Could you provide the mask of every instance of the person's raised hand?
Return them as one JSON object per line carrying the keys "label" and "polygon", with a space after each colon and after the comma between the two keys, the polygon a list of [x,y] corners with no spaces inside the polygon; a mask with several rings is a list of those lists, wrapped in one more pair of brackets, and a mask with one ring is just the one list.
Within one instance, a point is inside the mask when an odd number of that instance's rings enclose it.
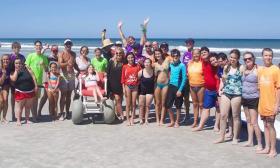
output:
{"label": "person's raised hand", "polygon": [[119,21],[118,24],[118,28],[121,29],[123,24],[122,21]]}
{"label": "person's raised hand", "polygon": [[143,23],[143,26],[146,27],[147,27],[147,25],[149,22],[150,18],[149,17],[145,19]]}

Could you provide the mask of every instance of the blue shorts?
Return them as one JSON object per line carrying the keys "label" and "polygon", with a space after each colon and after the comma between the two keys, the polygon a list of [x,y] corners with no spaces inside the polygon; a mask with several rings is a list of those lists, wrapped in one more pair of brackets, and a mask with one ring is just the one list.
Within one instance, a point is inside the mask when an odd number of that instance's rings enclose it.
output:
{"label": "blue shorts", "polygon": [[216,106],[217,96],[217,91],[212,91],[205,89],[204,93],[203,108],[206,109],[210,109]]}

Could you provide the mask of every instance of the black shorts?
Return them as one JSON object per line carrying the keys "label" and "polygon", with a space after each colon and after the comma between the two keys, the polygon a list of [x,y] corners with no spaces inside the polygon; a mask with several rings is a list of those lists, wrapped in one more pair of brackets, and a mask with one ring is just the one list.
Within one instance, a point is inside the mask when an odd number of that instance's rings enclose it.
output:
{"label": "black shorts", "polygon": [[189,97],[190,95],[190,89],[189,80],[186,80],[186,82],[185,86],[183,90],[183,96],[186,97],[186,96]]}
{"label": "black shorts", "polygon": [[179,97],[176,96],[176,94],[178,90],[178,88],[176,86],[172,85],[168,85],[168,89],[167,96],[165,104],[166,108],[168,109],[172,108],[173,104],[175,104],[176,109],[181,109],[183,102],[183,94]]}
{"label": "black shorts", "polygon": [[258,108],[259,98],[248,99],[242,98],[241,104],[242,102],[243,107],[247,107],[249,109],[253,109],[257,110]]}
{"label": "black shorts", "polygon": [[141,85],[139,85],[139,87],[138,91],[140,95],[153,94],[154,94],[154,86],[152,87],[145,87]]}

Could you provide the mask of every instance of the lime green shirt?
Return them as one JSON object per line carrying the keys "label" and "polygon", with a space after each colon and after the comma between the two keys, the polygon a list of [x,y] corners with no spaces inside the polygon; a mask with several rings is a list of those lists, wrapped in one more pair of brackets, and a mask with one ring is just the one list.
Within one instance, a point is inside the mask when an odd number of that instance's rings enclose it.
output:
{"label": "lime green shirt", "polygon": [[28,55],[26,60],[25,63],[28,67],[30,67],[35,76],[37,84],[42,86],[43,74],[45,67],[48,67],[48,61],[47,56],[40,54],[41,55],[37,55],[37,53],[32,53]]}
{"label": "lime green shirt", "polygon": [[100,57],[98,60],[95,56],[91,61],[91,63],[94,67],[97,72],[105,72],[107,67],[108,63],[107,59],[103,57]]}

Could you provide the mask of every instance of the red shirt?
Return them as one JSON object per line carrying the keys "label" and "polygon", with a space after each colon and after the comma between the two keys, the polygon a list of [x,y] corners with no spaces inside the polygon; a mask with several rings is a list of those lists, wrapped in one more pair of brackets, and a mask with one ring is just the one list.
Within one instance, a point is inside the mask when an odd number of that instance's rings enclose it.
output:
{"label": "red shirt", "polygon": [[127,85],[132,85],[134,86],[139,84],[138,76],[138,72],[142,69],[141,68],[138,64],[132,65],[127,64],[122,67],[122,72],[121,83]]}
{"label": "red shirt", "polygon": [[219,87],[219,79],[217,73],[217,67],[213,67],[208,61],[203,61],[202,68],[204,76],[205,84],[204,84],[206,89],[210,90],[211,91],[218,91]]}

